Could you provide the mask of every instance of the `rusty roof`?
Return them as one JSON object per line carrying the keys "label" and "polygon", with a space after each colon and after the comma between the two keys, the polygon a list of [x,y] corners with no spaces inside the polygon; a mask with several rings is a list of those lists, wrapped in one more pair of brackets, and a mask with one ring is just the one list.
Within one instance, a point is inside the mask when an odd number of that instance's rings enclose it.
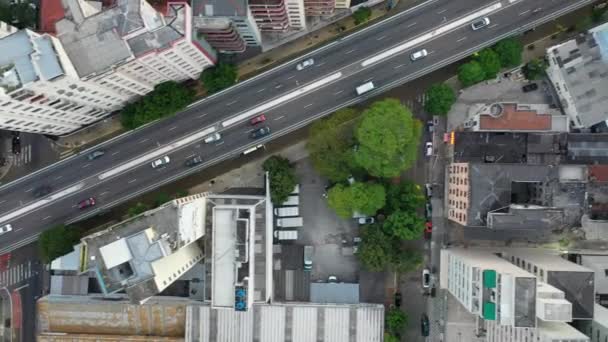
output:
{"label": "rusty roof", "polygon": [[608,182],[608,165],[590,165],[589,168],[589,178],[591,181],[604,182]]}
{"label": "rusty roof", "polygon": [[502,113],[499,117],[494,117],[489,114],[480,114],[480,128],[483,130],[523,130],[538,131],[551,130],[552,126],[552,116],[549,114],[540,114],[533,110],[526,110],[518,109],[516,104],[503,104],[502,107],[503,108]]}

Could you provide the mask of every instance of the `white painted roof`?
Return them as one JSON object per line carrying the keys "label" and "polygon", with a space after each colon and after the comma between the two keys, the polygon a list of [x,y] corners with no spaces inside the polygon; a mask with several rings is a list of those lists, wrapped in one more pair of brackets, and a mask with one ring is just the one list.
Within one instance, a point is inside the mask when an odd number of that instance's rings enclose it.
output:
{"label": "white painted roof", "polygon": [[129,261],[132,259],[132,255],[125,238],[122,238],[100,248],[100,252],[102,256],[105,265],[107,269],[110,269],[121,264]]}

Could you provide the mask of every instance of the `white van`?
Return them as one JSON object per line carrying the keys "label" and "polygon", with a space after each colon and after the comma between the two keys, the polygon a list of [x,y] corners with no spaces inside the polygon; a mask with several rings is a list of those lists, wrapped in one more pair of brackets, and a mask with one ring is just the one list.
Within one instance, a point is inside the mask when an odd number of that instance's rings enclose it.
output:
{"label": "white van", "polygon": [[287,218],[278,218],[276,223],[277,227],[300,227],[303,225],[303,221],[302,217],[291,217]]}
{"label": "white van", "polygon": [[288,207],[284,207],[276,208],[274,210],[275,215],[279,217],[294,217],[299,215],[299,208],[296,206],[292,206]]}
{"label": "white van", "polygon": [[373,82],[370,81],[361,85],[356,88],[357,95],[361,95],[370,91],[374,89],[375,87],[373,83]]}
{"label": "white van", "polygon": [[281,204],[283,206],[295,206],[299,205],[299,196],[297,195],[290,195],[286,201]]}
{"label": "white van", "polygon": [[299,194],[300,186],[299,184],[296,184],[291,194],[289,195],[297,195]]}
{"label": "white van", "polygon": [[297,240],[298,236],[298,231],[296,230],[275,230],[274,233],[274,237],[279,240]]}
{"label": "white van", "polygon": [[411,54],[410,57],[411,61],[415,61],[419,59],[421,59],[427,56],[428,54],[427,50],[425,49],[421,49]]}
{"label": "white van", "polygon": [[259,144],[259,145],[254,146],[250,148],[249,148],[242,152],[242,155],[246,155],[255,151],[259,149],[264,148],[264,146],[263,144]]}

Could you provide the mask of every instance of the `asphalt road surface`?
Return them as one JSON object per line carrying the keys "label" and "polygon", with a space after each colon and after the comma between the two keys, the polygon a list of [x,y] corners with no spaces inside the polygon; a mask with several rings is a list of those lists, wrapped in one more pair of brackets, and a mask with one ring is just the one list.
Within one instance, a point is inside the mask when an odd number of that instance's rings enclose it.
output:
{"label": "asphalt road surface", "polygon": [[[176,116],[151,124],[102,144],[90,150],[0,187],[0,225],[10,223],[14,231],[0,236],[0,253],[7,252],[35,240],[41,231],[56,224],[74,222],[97,214],[128,199],[221,161],[239,156],[245,149],[286,134],[338,109],[366,99],[460,59],[511,34],[521,32],[592,2],[588,0],[504,0],[500,1],[478,0],[432,0],[318,49],[297,60],[289,62],[194,104]],[[252,129],[247,119],[263,113],[268,120],[259,126],[270,126],[273,134],[255,141],[248,136]],[[492,24],[474,32],[469,25],[475,18],[487,15]],[[163,168],[153,169],[149,163],[165,154],[171,157],[171,163]],[[223,139],[219,142],[205,145],[203,132],[221,132]],[[195,168],[188,168],[183,164],[188,157],[199,154],[205,162]],[[376,89],[358,97],[355,87],[372,80]],[[52,186],[53,193],[43,198],[34,198],[33,194],[39,186]],[[296,71],[295,64],[308,57],[314,58],[316,64],[302,71]],[[97,205],[80,211],[76,203],[93,196]],[[429,56],[413,62],[409,59],[410,54],[423,48],[427,50]],[[106,155],[93,161],[87,159],[87,153],[94,150],[104,150]]]}

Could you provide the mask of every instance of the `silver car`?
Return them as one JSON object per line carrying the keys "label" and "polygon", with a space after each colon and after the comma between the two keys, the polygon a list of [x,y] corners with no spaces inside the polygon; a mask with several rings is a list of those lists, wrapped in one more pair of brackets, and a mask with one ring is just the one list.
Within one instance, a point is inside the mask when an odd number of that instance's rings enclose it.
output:
{"label": "silver car", "polygon": [[299,71],[303,70],[313,65],[314,65],[314,60],[313,58],[309,58],[297,64],[296,69]]}
{"label": "silver car", "polygon": [[490,19],[487,17],[482,17],[484,18],[480,18],[474,21],[471,25],[472,30],[478,30],[490,24]]}
{"label": "silver car", "polygon": [[0,235],[4,234],[8,232],[12,231],[12,226],[9,224],[7,224],[1,227],[0,228]]}
{"label": "silver car", "polygon": [[169,156],[165,156],[156,160],[151,163],[152,168],[156,169],[157,168],[164,166],[170,163],[170,159]]}

